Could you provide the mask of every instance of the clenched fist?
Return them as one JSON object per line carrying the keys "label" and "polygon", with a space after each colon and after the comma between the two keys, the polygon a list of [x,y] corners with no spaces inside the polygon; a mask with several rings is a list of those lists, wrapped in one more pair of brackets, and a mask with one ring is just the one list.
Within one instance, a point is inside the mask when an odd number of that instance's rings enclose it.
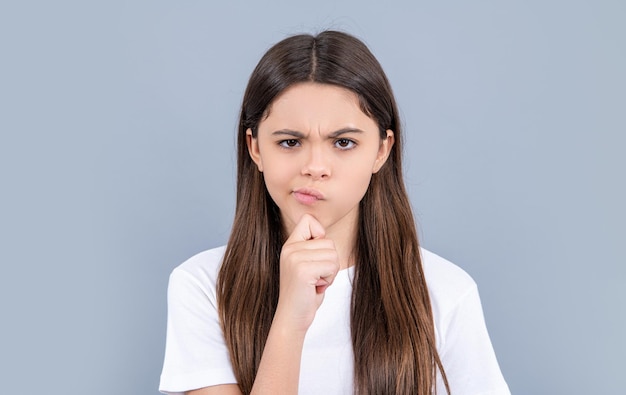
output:
{"label": "clenched fist", "polygon": [[325,231],[321,224],[311,215],[304,214],[283,246],[280,257],[280,288],[279,299],[275,319],[280,318],[283,323],[290,326],[294,330],[307,331],[313,320],[316,312],[322,302],[326,288],[331,285],[339,269],[339,261],[337,252],[333,241],[325,238]]}

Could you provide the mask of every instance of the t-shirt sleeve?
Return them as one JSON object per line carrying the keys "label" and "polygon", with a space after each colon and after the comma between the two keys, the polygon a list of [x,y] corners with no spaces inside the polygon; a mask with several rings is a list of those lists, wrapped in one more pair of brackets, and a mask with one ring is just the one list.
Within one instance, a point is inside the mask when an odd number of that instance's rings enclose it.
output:
{"label": "t-shirt sleeve", "polygon": [[[450,387],[451,393],[455,395],[510,395],[509,389],[501,373],[487,330],[477,287],[474,283],[461,297],[453,309],[443,318],[442,333],[441,332],[442,342],[439,352]],[[438,394],[446,393],[442,384],[438,384]]]}
{"label": "t-shirt sleeve", "polygon": [[163,394],[181,394],[185,391],[214,385],[236,383],[220,325],[215,294],[214,283],[200,280],[192,274],[179,267],[170,274],[168,290],[168,310],[165,358],[159,388]]}

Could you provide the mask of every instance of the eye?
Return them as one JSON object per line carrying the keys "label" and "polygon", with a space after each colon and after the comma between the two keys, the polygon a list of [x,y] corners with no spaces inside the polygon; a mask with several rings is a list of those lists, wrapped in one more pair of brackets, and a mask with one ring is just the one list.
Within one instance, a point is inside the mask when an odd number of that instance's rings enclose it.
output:
{"label": "eye", "polygon": [[340,149],[343,150],[348,150],[353,148],[356,144],[355,142],[349,139],[344,138],[340,138],[335,141],[335,146]]}
{"label": "eye", "polygon": [[288,139],[286,140],[282,140],[278,142],[279,146],[283,147],[284,148],[291,148],[296,147],[299,145],[299,141],[296,139]]}

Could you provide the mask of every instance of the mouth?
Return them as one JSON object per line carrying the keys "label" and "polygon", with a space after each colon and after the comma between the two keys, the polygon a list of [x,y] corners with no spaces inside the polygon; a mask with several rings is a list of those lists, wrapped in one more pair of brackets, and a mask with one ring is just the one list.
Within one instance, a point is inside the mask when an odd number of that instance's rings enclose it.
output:
{"label": "mouth", "polygon": [[300,203],[306,205],[311,205],[315,203],[320,200],[324,200],[324,196],[321,192],[314,189],[306,188],[301,188],[293,191],[292,193],[295,199]]}

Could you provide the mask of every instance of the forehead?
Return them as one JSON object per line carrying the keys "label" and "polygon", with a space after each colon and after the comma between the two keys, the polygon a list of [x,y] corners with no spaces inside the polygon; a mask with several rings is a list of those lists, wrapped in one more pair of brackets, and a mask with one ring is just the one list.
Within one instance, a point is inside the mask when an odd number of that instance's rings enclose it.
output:
{"label": "forehead", "polygon": [[333,85],[308,82],[293,85],[281,93],[272,103],[265,118],[260,126],[278,126],[283,127],[288,126],[298,128],[298,130],[314,128],[318,129],[335,128],[351,126],[366,129],[378,129],[375,121],[362,111],[358,96],[348,89]]}

